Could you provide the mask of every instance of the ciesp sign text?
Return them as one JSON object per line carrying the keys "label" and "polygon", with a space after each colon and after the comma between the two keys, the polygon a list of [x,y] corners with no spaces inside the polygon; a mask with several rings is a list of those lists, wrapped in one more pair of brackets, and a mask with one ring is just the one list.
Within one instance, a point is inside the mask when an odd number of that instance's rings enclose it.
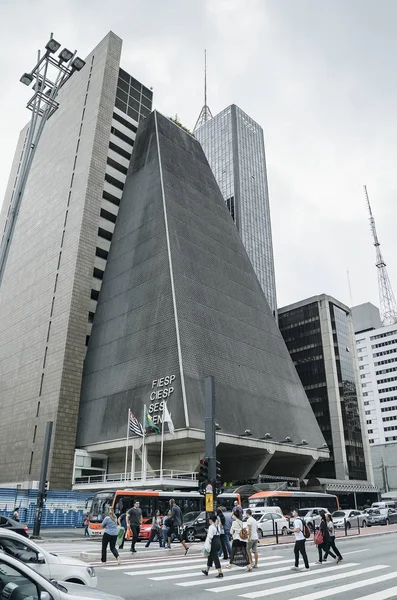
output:
{"label": "ciesp sign text", "polygon": [[152,416],[154,425],[162,422],[162,415],[164,408],[164,400],[170,399],[171,396],[174,391],[173,383],[176,377],[173,373],[173,375],[168,375],[152,381],[152,390],[149,395],[150,403],[148,411]]}

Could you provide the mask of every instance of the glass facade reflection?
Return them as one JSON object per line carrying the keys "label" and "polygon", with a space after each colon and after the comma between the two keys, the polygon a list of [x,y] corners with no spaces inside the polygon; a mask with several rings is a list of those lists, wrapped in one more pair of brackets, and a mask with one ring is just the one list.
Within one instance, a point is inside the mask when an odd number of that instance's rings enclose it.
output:
{"label": "glass facade reflection", "polygon": [[[278,315],[280,329],[303,385],[330,452],[330,460],[317,462],[311,470],[309,477],[337,478],[333,456],[333,436],[335,428],[339,429],[338,433],[344,440],[346,451],[346,471],[350,479],[365,480],[367,477],[360,418],[360,412],[353,361],[352,346],[355,342],[349,329],[349,321],[351,314],[324,296],[308,299],[308,304],[301,303],[280,309]],[[331,422],[329,390],[331,388],[338,390],[338,400],[341,410],[341,422]],[[331,344],[333,350],[334,364],[332,371],[337,377],[331,381],[331,372],[326,373],[325,348]],[[320,311],[320,302],[328,304],[326,311]]]}
{"label": "glass facade reflection", "polygon": [[272,311],[276,314],[276,294],[274,262],[264,143],[262,128],[236,105],[231,105],[196,130],[195,135],[201,144],[220,188],[232,217],[235,222],[247,252]]}

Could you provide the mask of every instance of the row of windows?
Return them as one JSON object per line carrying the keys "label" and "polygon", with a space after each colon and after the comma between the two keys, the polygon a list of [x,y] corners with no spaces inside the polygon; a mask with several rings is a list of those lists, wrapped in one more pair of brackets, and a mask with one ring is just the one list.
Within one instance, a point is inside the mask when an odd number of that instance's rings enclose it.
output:
{"label": "row of windows", "polygon": [[122,69],[120,67],[119,72],[119,78],[123,81],[129,84],[129,86],[139,91],[150,100],[152,100],[153,94],[151,90],[147,88],[134,78]]}
{"label": "row of windows", "polygon": [[380,384],[387,383],[393,381],[397,381],[397,377],[391,377],[389,378],[381,379],[377,380],[377,383]]}
{"label": "row of windows", "polygon": [[386,364],[393,363],[397,361],[397,357],[393,357],[395,358],[386,359],[379,361],[375,362],[374,365],[377,366],[383,365]]}
{"label": "row of windows", "polygon": [[393,406],[390,406],[381,408],[381,412],[385,412],[390,411],[397,410],[397,405]]}
{"label": "row of windows", "polygon": [[372,345],[372,348],[378,348],[390,345],[395,344],[397,343],[397,340],[391,340],[389,341],[380,343]]}
{"label": "row of windows", "polygon": [[121,190],[125,189],[124,188],[124,183],[117,179],[106,173],[105,176],[105,181],[106,181],[115,187]]}
{"label": "row of windows", "polygon": [[368,425],[372,424],[372,420],[367,420],[366,423]]}
{"label": "row of windows", "polygon": [[386,355],[397,353],[397,348],[393,349],[391,349],[384,351],[378,352],[373,354],[373,357],[385,356]]}
{"label": "row of windows", "polygon": [[380,403],[383,403],[397,400],[397,396],[391,396],[393,397],[385,398],[380,399]]}
{"label": "row of windows", "polygon": [[369,439],[369,443],[372,444],[374,443],[374,439]]}
{"label": "row of windows", "polygon": [[372,434],[373,433],[373,429],[368,429],[368,434]]}
{"label": "row of windows", "polygon": [[108,165],[122,173],[122,174],[127,175],[128,169],[128,168],[123,165],[122,165],[113,159],[109,157],[107,159],[107,163]]}
{"label": "row of windows", "polygon": [[131,153],[130,153],[111,142],[109,144],[109,148],[120,155],[129,160],[131,159]]}
{"label": "row of windows", "polygon": [[119,114],[114,112],[113,115],[113,119],[117,121],[135,133],[137,132],[137,127],[132,123],[121,116]]}
{"label": "row of windows", "polygon": [[397,414],[396,416],[384,417],[382,419],[383,422],[392,421],[393,421],[397,420]]}
{"label": "row of windows", "polygon": [[133,146],[134,142],[134,140],[123,133],[114,127],[112,125],[111,129],[111,133],[126,143],[132,146]]}
{"label": "row of windows", "polygon": [[394,330],[387,332],[370,337],[371,342],[373,340],[374,340],[391,336],[391,335],[395,335],[397,334],[397,330]]}
{"label": "row of windows", "polygon": [[385,426],[384,431],[393,431],[397,430],[397,426],[388,426],[390,427],[386,427]]}
{"label": "row of windows", "polygon": [[377,371],[376,370],[376,375],[380,375],[384,373],[388,373],[395,372],[397,371],[397,365],[396,367],[388,368]]}
{"label": "row of windows", "polygon": [[391,386],[393,387],[386,388],[379,390],[379,394],[387,393],[388,392],[393,391],[397,391],[397,386]]}
{"label": "row of windows", "polygon": [[387,442],[392,441],[397,441],[397,436],[388,436],[390,437],[385,437],[385,441]]}

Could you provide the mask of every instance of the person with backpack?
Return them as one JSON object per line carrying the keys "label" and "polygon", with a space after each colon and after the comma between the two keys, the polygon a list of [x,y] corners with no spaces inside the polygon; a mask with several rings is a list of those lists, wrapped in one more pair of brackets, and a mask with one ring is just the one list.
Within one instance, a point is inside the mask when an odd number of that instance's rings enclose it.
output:
{"label": "person with backpack", "polygon": [[247,551],[248,533],[242,521],[242,512],[236,510],[232,517],[233,521],[231,529],[231,533],[233,541],[232,544],[232,551],[230,555],[229,562],[226,568],[231,569],[233,564],[237,566],[246,566],[248,571],[252,571],[252,566],[250,563]]}
{"label": "person with backpack", "polygon": [[[227,547],[227,542],[225,532],[225,525],[226,521],[222,509],[223,508],[218,506],[216,514],[218,519],[218,523],[220,531],[220,547],[218,552],[219,556],[223,553],[223,560],[229,560],[229,553]],[[230,548],[230,543],[229,546]]]}
{"label": "person with backpack", "polygon": [[332,553],[330,549],[331,544],[331,540],[327,522],[325,515],[325,511],[320,511],[321,520],[319,529],[315,532],[314,541],[317,546],[318,550],[318,555],[319,557],[315,564],[323,564],[323,550],[326,555],[331,555],[335,560],[336,556]]}
{"label": "person with backpack", "polygon": [[155,514],[152,519],[152,525],[150,537],[146,544],[145,543],[145,547],[149,547],[151,542],[155,540],[156,538],[158,539],[160,548],[162,547],[162,533],[161,528],[162,524],[162,520],[160,516],[160,511],[156,510]]}
{"label": "person with backpack", "polygon": [[306,546],[305,548],[306,540],[310,535],[310,531],[307,525],[302,520],[299,516],[298,510],[294,510],[292,513],[292,517],[294,518],[293,526],[292,530],[295,536],[295,544],[294,548],[295,562],[295,566],[290,569],[296,571],[300,571],[299,564],[299,554],[301,554],[306,570],[310,569],[306,550]]}
{"label": "person with backpack", "polygon": [[168,546],[171,547],[171,539],[173,535],[178,539],[184,548],[185,552],[185,557],[190,549],[189,548],[183,538],[181,534],[181,528],[183,524],[183,520],[182,513],[180,507],[176,503],[174,499],[169,500],[171,512],[170,523],[168,531]]}
{"label": "person with backpack", "polygon": [[210,567],[211,569],[213,562],[218,571],[216,578],[223,578],[223,573],[222,571],[218,554],[219,549],[221,546],[220,537],[219,518],[214,514],[209,515],[209,526],[204,546],[205,552],[208,556],[207,563],[207,567],[201,571],[207,577]]}
{"label": "person with backpack", "polygon": [[335,529],[331,514],[327,513],[326,518],[327,524],[330,536],[330,543],[325,553],[323,558],[323,562],[326,562],[328,554],[330,554],[329,549],[332,548],[336,555],[336,562],[338,563],[343,560],[343,558],[335,543]]}

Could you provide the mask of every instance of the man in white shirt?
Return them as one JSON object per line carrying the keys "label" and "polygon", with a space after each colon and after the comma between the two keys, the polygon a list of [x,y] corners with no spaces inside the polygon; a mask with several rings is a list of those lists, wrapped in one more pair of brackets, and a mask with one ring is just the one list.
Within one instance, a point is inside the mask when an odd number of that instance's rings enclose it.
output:
{"label": "man in white shirt", "polygon": [[290,569],[297,571],[300,571],[299,566],[299,553],[301,554],[303,559],[306,570],[310,569],[305,546],[306,540],[303,531],[303,523],[299,515],[297,509],[292,512],[293,519],[294,517],[293,531],[295,535],[295,544],[294,548],[295,560],[295,566]]}
{"label": "man in white shirt", "polygon": [[[248,537],[248,544],[247,548],[250,565],[254,568],[258,568],[258,548],[257,550],[259,536],[258,535],[258,527],[257,522],[252,515],[251,509],[247,509],[246,512],[247,517]],[[252,559],[252,555],[254,555],[254,565]]]}

